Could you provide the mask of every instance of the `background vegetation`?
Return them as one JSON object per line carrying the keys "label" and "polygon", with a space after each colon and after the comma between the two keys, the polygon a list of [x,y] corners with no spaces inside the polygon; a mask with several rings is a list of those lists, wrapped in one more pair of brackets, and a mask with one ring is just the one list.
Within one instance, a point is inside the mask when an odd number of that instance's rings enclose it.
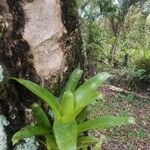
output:
{"label": "background vegetation", "polygon": [[150,32],[149,16],[150,10],[150,1],[130,0],[123,1],[121,0],[116,1],[110,0],[95,0],[91,1],[87,0],[80,1],[81,6],[79,11],[80,13],[82,29],[82,33],[84,42],[84,47],[86,58],[86,65],[91,73],[101,70],[106,70],[111,72],[117,74],[118,78],[124,79],[126,84],[130,85],[135,88],[136,87],[135,83],[142,81],[150,82],[150,78]]}
{"label": "background vegetation", "polygon": [[100,71],[107,71],[114,75],[113,80],[102,88],[102,92],[104,96],[103,101],[98,101],[89,108],[93,111],[92,112],[89,117],[95,117],[95,116],[111,114],[118,115],[133,115],[136,119],[137,125],[128,128],[125,127],[102,131],[103,130],[96,130],[90,133],[98,137],[104,134],[111,136],[102,148],[106,149],[121,150],[119,149],[128,150],[133,150],[142,149],[140,150],[150,149],[149,139],[150,135],[150,131],[149,127],[150,123],[149,113],[150,87],[150,0],[79,0],[79,5],[80,23],[84,45],[85,63],[85,67],[89,76]]}

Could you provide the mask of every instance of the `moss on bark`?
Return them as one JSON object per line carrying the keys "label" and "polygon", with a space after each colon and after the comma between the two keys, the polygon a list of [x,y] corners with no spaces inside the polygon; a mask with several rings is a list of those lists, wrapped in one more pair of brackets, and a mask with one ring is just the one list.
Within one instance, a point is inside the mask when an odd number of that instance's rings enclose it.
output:
{"label": "moss on bark", "polygon": [[[83,46],[83,42],[82,40],[79,20],[78,9],[77,1],[75,0],[61,0],[62,15],[62,19],[65,27],[66,27],[67,32],[64,36],[62,40],[63,42],[65,38],[65,43],[63,46],[65,47],[66,51],[66,62],[68,67],[68,71],[66,73],[67,75],[65,76],[68,77],[70,73],[71,73],[73,69],[78,67],[79,68],[84,70],[84,61]],[[66,78],[63,80],[65,84]],[[62,85],[64,85],[63,83]]]}

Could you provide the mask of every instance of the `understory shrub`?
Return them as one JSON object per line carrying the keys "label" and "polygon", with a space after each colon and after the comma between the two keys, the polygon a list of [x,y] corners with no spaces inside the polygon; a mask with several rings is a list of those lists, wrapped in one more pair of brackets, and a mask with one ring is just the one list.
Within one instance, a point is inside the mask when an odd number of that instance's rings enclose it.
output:
{"label": "understory shrub", "polygon": [[136,67],[138,72],[139,72],[139,80],[141,80],[145,81],[150,82],[150,49],[144,49],[146,50],[142,50],[140,54],[139,52],[139,57],[135,62]]}
{"label": "understory shrub", "polygon": [[127,80],[130,82],[134,82],[134,84],[138,85],[139,83],[143,81],[146,82],[150,82],[150,50],[148,49],[142,49],[140,50],[136,50],[132,55],[132,61],[130,65],[126,68],[127,71],[126,72]]}

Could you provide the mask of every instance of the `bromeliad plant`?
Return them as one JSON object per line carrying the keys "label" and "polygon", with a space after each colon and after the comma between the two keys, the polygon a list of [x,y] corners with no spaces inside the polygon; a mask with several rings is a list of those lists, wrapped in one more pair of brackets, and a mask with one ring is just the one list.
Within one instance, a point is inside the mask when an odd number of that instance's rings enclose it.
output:
{"label": "bromeliad plant", "polygon": [[93,149],[99,149],[100,144],[100,140],[96,138],[83,135],[83,132],[93,129],[99,128],[102,129],[109,128],[115,126],[126,125],[124,124],[134,123],[134,119],[131,117],[117,117],[109,116],[99,117],[95,119],[91,120],[85,121],[85,108],[93,101],[100,98],[101,96],[100,92],[97,91],[97,88],[105,81],[111,76],[107,73],[103,72],[98,74],[94,76],[79,87],[80,88],[75,89],[81,77],[83,72],[82,70],[75,69],[70,76],[68,81],[60,97],[61,98],[56,98],[53,94],[44,88],[37,84],[27,80],[19,79],[15,78],[11,78],[24,86],[33,93],[42,99],[51,109],[54,115],[53,114],[54,119],[54,123],[50,122],[46,114],[38,104],[33,104],[32,109],[33,114],[37,122],[35,125],[25,128],[15,133],[12,139],[13,144],[16,144],[20,139],[27,138],[38,135],[39,136],[44,136],[45,140],[44,144],[45,144],[48,150],[68,150],[87,149],[88,145],[89,146],[97,145]]}

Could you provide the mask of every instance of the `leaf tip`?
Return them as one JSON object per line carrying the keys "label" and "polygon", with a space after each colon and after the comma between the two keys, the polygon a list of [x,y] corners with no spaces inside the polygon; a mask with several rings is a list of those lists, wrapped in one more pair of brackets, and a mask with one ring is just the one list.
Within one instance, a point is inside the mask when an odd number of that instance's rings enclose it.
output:
{"label": "leaf tip", "polygon": [[97,99],[99,99],[103,100],[103,95],[101,93],[99,94]]}
{"label": "leaf tip", "polygon": [[76,68],[76,73],[79,74],[83,73],[83,70],[77,69]]}
{"label": "leaf tip", "polygon": [[135,119],[136,118],[130,117],[129,116],[128,122],[132,124],[136,124]]}
{"label": "leaf tip", "polygon": [[8,80],[16,80],[18,78],[13,77],[9,77]]}
{"label": "leaf tip", "polygon": [[106,72],[99,73],[100,76],[105,78],[109,78],[113,76],[113,75],[107,72]]}
{"label": "leaf tip", "polygon": [[36,103],[34,103],[33,105],[32,103],[32,108],[36,108],[40,106]]}
{"label": "leaf tip", "polygon": [[16,143],[18,143],[19,140],[18,139],[16,135],[16,133],[12,138],[12,142],[14,146]]}

